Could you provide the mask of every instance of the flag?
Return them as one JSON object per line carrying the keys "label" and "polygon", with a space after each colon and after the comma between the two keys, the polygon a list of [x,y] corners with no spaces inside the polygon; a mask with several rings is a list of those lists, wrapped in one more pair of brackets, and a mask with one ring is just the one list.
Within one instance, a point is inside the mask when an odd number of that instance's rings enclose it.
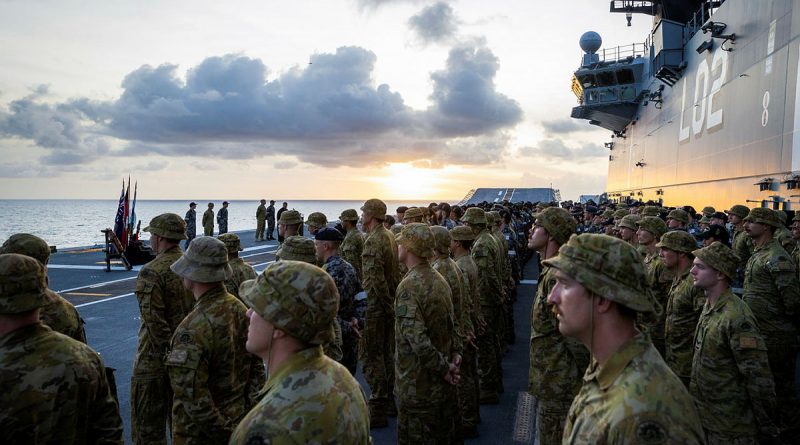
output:
{"label": "flag", "polygon": [[128,229],[129,212],[130,206],[129,208],[130,176],[128,179],[128,183],[124,197],[123,222],[123,232],[122,237],[120,240],[123,250],[126,250],[128,242],[128,238],[129,228]]}
{"label": "flag", "polygon": [[134,195],[133,200],[130,207],[130,216],[128,220],[128,230],[129,238],[134,232],[134,228],[136,227],[137,219],[135,211],[137,197],[138,187],[138,180],[135,184]]}
{"label": "flag", "polygon": [[126,229],[126,221],[125,217],[126,209],[126,204],[125,183],[123,178],[122,189],[119,200],[118,207],[115,219],[114,230],[115,235],[121,242],[123,241]]}

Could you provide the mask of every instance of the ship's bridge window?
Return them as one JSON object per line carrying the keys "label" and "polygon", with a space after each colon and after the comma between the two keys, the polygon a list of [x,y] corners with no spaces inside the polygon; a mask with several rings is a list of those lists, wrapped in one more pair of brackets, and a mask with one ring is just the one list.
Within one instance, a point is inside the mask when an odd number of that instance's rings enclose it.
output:
{"label": "ship's bridge window", "polygon": [[617,80],[619,84],[628,84],[636,82],[634,76],[632,69],[621,69],[616,72]]}
{"label": "ship's bridge window", "polygon": [[578,79],[583,88],[592,88],[597,86],[596,79],[595,81],[595,76],[592,74],[583,74],[579,76],[578,75]]}
{"label": "ship's bridge window", "polygon": [[597,80],[597,84],[600,86],[609,86],[617,84],[613,71],[601,71],[603,72],[598,72],[596,76]]}
{"label": "ship's bridge window", "polygon": [[618,98],[616,90],[612,88],[607,88],[609,89],[605,89],[599,90],[600,94],[600,101],[603,102],[607,102],[614,101],[618,100]]}

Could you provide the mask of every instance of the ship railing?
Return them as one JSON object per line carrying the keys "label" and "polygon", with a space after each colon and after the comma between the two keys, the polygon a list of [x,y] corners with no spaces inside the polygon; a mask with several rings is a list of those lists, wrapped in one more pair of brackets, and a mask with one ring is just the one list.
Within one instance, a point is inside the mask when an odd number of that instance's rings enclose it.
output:
{"label": "ship railing", "polygon": [[700,30],[703,25],[709,20],[725,1],[726,0],[705,0],[697,11],[693,14],[693,18],[687,23],[687,33],[688,31],[687,41]]}
{"label": "ship railing", "polygon": [[643,57],[648,54],[648,49],[647,42],[643,43],[636,43],[609,48],[605,48],[601,49],[596,53],[599,57],[599,62],[614,62],[630,58]]}

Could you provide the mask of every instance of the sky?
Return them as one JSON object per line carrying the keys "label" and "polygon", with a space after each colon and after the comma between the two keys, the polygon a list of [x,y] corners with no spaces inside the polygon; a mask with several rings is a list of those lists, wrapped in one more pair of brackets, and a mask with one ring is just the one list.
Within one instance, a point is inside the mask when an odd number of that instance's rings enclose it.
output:
{"label": "sky", "polygon": [[582,54],[577,41],[589,29],[601,34],[605,48],[645,41],[652,18],[636,15],[628,28],[623,15],[609,13],[607,0],[469,0],[447,1],[402,0],[184,1],[0,0],[0,199],[115,199],[123,177],[137,180],[139,197],[145,199],[415,199],[458,200],[474,187],[555,187],[564,199],[603,192],[606,180],[608,131],[568,117],[576,99],[569,86]]}

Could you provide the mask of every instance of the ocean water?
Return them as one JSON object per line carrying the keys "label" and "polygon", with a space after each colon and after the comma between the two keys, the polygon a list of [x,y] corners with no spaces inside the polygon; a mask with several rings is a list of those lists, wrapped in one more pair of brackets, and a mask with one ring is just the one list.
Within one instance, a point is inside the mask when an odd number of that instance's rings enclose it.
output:
{"label": "ocean water", "polygon": [[[60,248],[79,247],[101,245],[104,241],[103,229],[113,227],[118,204],[118,200],[0,200],[0,244],[14,233],[31,233]],[[363,201],[331,200],[286,200],[289,209],[298,210],[304,217],[313,212],[318,211],[324,213],[329,221],[336,221],[343,210],[352,208],[358,210],[363,205]],[[143,229],[153,217],[162,213],[171,212],[183,217],[188,209],[189,200],[138,200],[136,206],[136,213]],[[256,226],[255,213],[259,204],[257,200],[229,201],[228,214],[228,231],[254,230]],[[215,202],[215,213],[221,206],[222,201],[194,200],[198,205],[196,209],[198,234],[202,234],[202,215],[207,208],[207,202]],[[390,215],[400,205],[427,206],[432,200],[418,200],[414,201],[385,201]],[[150,235],[145,232],[140,232],[140,239],[147,240]],[[276,212],[284,200],[276,200]]]}

